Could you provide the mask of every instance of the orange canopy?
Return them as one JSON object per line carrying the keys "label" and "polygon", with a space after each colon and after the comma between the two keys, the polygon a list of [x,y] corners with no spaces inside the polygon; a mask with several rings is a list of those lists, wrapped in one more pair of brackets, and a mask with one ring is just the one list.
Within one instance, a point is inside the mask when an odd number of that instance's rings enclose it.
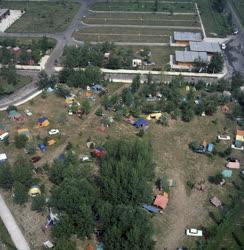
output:
{"label": "orange canopy", "polygon": [[163,192],[165,193],[162,195],[157,195],[154,201],[153,205],[154,205],[163,209],[165,209],[167,207],[168,201],[168,193]]}
{"label": "orange canopy", "polygon": [[236,134],[240,136],[244,136],[244,130],[237,130],[237,133]]}

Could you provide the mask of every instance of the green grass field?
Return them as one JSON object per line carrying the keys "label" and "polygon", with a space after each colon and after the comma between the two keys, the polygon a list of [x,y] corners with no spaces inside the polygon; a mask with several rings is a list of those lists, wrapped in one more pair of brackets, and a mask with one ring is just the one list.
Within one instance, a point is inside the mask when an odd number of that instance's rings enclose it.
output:
{"label": "green grass field", "polygon": [[229,1],[231,2],[234,7],[234,8],[238,15],[241,20],[243,26],[244,24],[244,14],[243,16],[244,10],[244,2],[241,0],[233,0]]}
{"label": "green grass field", "polygon": [[[107,2],[99,3],[95,3],[91,8],[92,10],[99,11],[140,11],[151,12],[155,11],[154,2],[148,2],[144,1],[146,2],[137,2],[139,3],[133,2],[113,2],[105,3]],[[194,7],[193,3],[185,3],[176,2],[176,1],[172,3],[161,3],[159,2],[157,11],[162,12],[194,12]]]}
{"label": "green grass field", "polygon": [[60,2],[10,2],[4,1],[0,3],[0,8],[6,8],[24,10],[27,12],[11,26],[7,31],[10,32],[56,32],[65,30],[65,29],[72,20],[72,19],[78,10],[80,4],[73,2],[69,2],[64,5]]}

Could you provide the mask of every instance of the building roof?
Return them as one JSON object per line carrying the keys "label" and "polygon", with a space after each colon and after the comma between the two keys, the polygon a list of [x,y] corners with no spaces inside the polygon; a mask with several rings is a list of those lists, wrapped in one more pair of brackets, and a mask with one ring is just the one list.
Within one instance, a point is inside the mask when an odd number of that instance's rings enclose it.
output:
{"label": "building roof", "polygon": [[175,58],[177,62],[186,62],[190,63],[200,59],[200,60],[204,61],[208,61],[208,57],[206,52],[202,52],[188,51],[175,51]]}
{"label": "building roof", "polygon": [[232,169],[239,169],[240,167],[240,162],[238,161],[234,161],[236,162],[228,162],[226,165],[227,168]]}
{"label": "building roof", "polygon": [[205,52],[214,53],[220,53],[221,51],[220,47],[218,43],[209,42],[205,42],[201,41],[203,42],[190,41],[190,50],[193,51]]}
{"label": "building roof", "polygon": [[0,161],[8,160],[7,159],[7,157],[5,153],[1,153],[0,156]]}
{"label": "building roof", "polygon": [[211,198],[210,201],[214,206],[218,207],[222,205],[221,201],[215,196]]}
{"label": "building roof", "polygon": [[144,203],[143,208],[152,213],[156,213],[159,212],[160,208],[159,210],[157,207],[150,205],[145,204]]}
{"label": "building roof", "polygon": [[154,205],[163,209],[165,209],[167,207],[168,201],[168,195],[169,194],[165,193],[162,195],[157,195],[154,201],[153,205]]}
{"label": "building roof", "polygon": [[174,32],[174,40],[181,41],[202,41],[202,36],[200,32]]}

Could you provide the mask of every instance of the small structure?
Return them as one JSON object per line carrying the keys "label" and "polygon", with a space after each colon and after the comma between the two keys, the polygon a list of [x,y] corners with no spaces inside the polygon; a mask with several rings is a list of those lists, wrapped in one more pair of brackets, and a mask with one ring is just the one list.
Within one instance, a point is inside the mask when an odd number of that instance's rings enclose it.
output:
{"label": "small structure", "polygon": [[127,119],[126,117],[126,121],[132,125],[136,122],[135,121],[134,117],[130,115]]}
{"label": "small structure", "polygon": [[35,185],[36,186],[32,186],[29,191],[28,193],[30,195],[28,196],[35,197],[41,194],[41,190],[40,190],[39,186]]}
{"label": "small structure", "polygon": [[226,167],[230,169],[239,169],[240,167],[240,162],[237,160],[233,162],[231,161],[230,160],[227,164],[226,162]]}
{"label": "small structure", "polygon": [[56,140],[52,139],[51,139],[47,141],[48,146],[50,146],[56,144]]}
{"label": "small structure", "polygon": [[220,207],[222,204],[220,200],[215,196],[211,198],[210,201],[215,207]]}
{"label": "small structure", "polygon": [[45,144],[38,144],[39,149],[43,152],[46,152],[47,148],[46,148]]}
{"label": "small structure", "polygon": [[167,209],[166,208],[168,204],[168,193],[165,192],[162,194],[157,195],[154,201],[153,205],[155,205],[155,206],[163,209]]}
{"label": "small structure", "polygon": [[191,52],[192,51],[201,52],[205,52],[210,56],[216,53],[221,53],[221,51],[220,47],[218,43],[208,42],[200,41],[202,42],[194,41],[190,41],[189,43]]}
{"label": "small structure", "polygon": [[65,102],[66,105],[69,105],[75,102],[76,102],[75,96],[71,95],[73,96],[70,96],[66,97]]}
{"label": "small structure", "polygon": [[221,174],[222,174],[222,176],[226,178],[230,178],[232,175],[232,170],[228,170],[227,169],[223,170]]}
{"label": "small structure", "polygon": [[104,243],[103,242],[99,242],[96,247],[96,250],[104,250]]}
{"label": "small structure", "polygon": [[161,210],[160,209],[156,207],[151,205],[143,204],[143,208],[152,213],[157,213]]}
{"label": "small structure", "polygon": [[106,154],[106,152],[104,148],[100,147],[96,147],[94,151],[91,152],[92,156],[99,158],[101,158],[105,156]]}
{"label": "small structure", "polygon": [[135,123],[134,121],[133,126],[135,126],[137,128],[147,128],[149,125],[148,121],[142,118],[138,119]]}
{"label": "small structure", "polygon": [[160,119],[162,115],[162,113],[160,112],[156,113],[152,113],[150,114],[145,118],[148,120],[160,120]]}
{"label": "small structure", "polygon": [[7,155],[5,153],[1,153],[0,156],[0,163],[1,163],[7,160]]}
{"label": "small structure", "polygon": [[20,121],[24,120],[24,118],[20,113],[15,110],[10,110],[8,114],[8,116],[11,120],[16,121]]}
{"label": "small structure", "polygon": [[49,249],[54,247],[54,245],[51,241],[47,240],[47,241],[43,243],[43,245],[45,248],[49,248]]}
{"label": "small structure", "polygon": [[206,149],[207,153],[212,153],[214,149],[214,145],[211,143],[208,144]]}
{"label": "small structure", "polygon": [[132,66],[133,68],[137,68],[141,66],[142,66],[142,60],[140,59],[133,59],[132,62]]}
{"label": "small structure", "polygon": [[91,87],[92,92],[96,94],[101,94],[99,93],[105,92],[105,88],[101,85],[100,84],[96,84]]}
{"label": "small structure", "polygon": [[199,42],[202,41],[202,34],[199,32],[179,32],[175,31],[173,35],[173,40],[171,37],[171,46],[179,46],[184,47],[188,46],[191,41]]}
{"label": "small structure", "polygon": [[221,105],[221,111],[224,113],[228,113],[230,110],[228,106],[227,105],[223,105],[222,107]]}
{"label": "small structure", "polygon": [[47,117],[42,117],[38,119],[36,126],[38,128],[45,127],[49,125],[49,122]]}

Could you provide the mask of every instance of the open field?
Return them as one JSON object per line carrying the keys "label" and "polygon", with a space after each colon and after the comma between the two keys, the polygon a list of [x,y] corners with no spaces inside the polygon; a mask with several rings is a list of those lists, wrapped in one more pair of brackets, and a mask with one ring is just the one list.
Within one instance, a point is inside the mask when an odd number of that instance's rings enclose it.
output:
{"label": "open field", "polygon": [[145,15],[147,14],[135,14],[125,13],[127,14],[121,13],[117,14],[113,13],[108,14],[100,13],[96,13],[82,19],[84,23],[89,24],[114,24],[122,25],[120,24],[129,25],[140,25],[163,26],[186,26],[191,27],[200,26],[199,21],[197,16],[193,15],[193,16],[189,15],[187,16],[167,15],[159,14],[155,15],[151,14]]}
{"label": "open field", "polygon": [[244,24],[244,14],[243,16],[244,10],[244,2],[240,0],[232,0],[230,1],[234,7],[235,11],[237,12],[242,23],[243,26]]}
{"label": "open field", "polygon": [[[91,7],[92,10],[97,11],[141,11],[154,12],[155,10],[155,6],[154,2],[149,2],[146,1],[142,2],[137,2],[139,3],[133,2],[110,2],[108,3],[104,2],[96,3],[92,6]],[[159,2],[157,11],[162,12],[184,12],[188,13],[190,12],[194,12],[194,7],[193,3],[189,2],[180,3],[180,2],[173,1],[171,4],[169,0],[168,2],[162,3]]]}
{"label": "open field", "polygon": [[[88,27],[80,30],[74,33],[75,39],[82,41],[87,41],[102,42],[106,41],[115,42],[132,42],[137,43],[135,42],[154,43],[169,43],[169,36],[173,33],[173,29],[169,29],[155,28],[152,29],[148,28],[133,28],[113,27]],[[186,27],[185,31],[189,31]]]}
{"label": "open field", "polygon": [[1,8],[6,8],[24,10],[27,12],[11,26],[6,32],[54,32],[63,31],[68,25],[78,10],[79,4],[74,2],[70,2],[65,4],[65,5],[60,2],[31,2],[27,1],[23,2],[2,1],[0,4]]}

